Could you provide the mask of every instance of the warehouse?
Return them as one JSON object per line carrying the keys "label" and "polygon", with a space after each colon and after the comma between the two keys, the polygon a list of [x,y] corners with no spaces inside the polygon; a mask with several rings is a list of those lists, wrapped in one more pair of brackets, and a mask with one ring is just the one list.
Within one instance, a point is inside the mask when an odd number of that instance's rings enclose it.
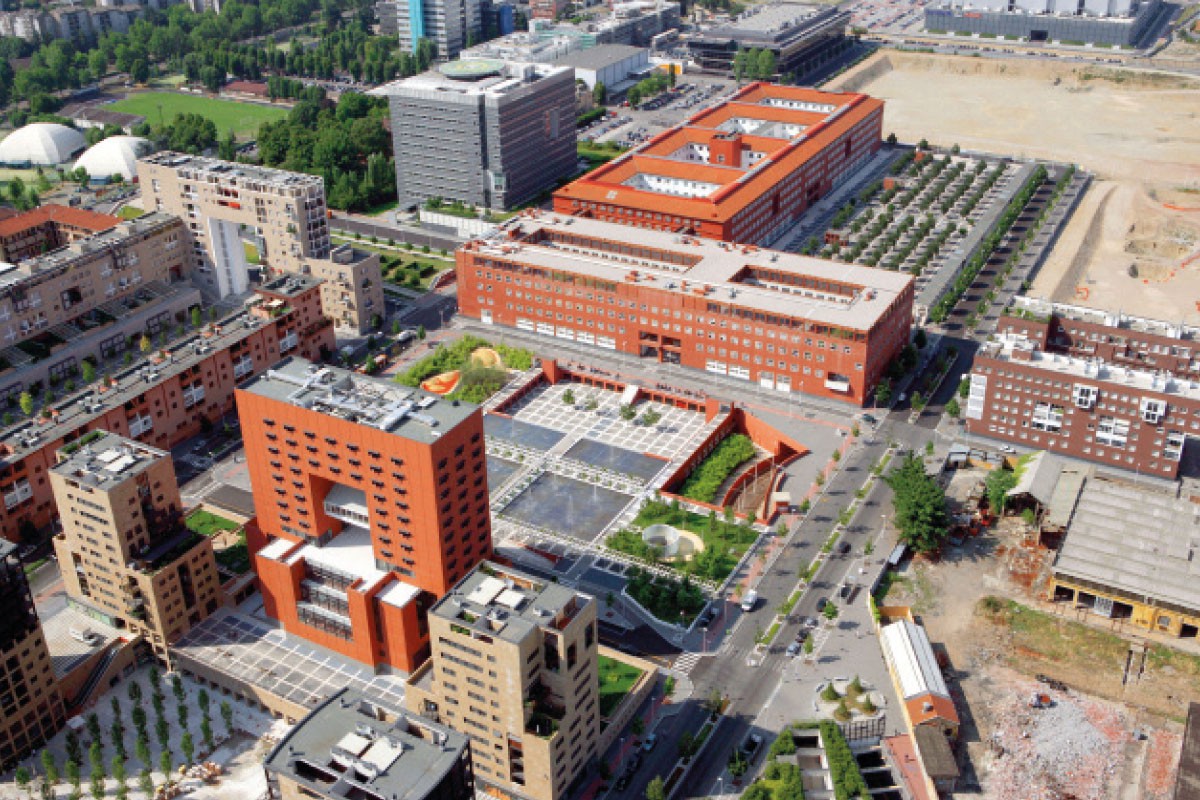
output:
{"label": "warehouse", "polygon": [[574,68],[576,80],[581,80],[592,90],[598,81],[606,87],[610,95],[618,94],[644,77],[652,68],[649,61],[649,51],[644,48],[615,44],[609,44],[572,52],[557,59],[554,66]]}
{"label": "warehouse", "polygon": [[949,33],[969,33],[991,38],[999,37],[1032,41],[1134,47],[1151,31],[1162,7],[1161,0],[1011,0],[943,0],[927,7],[925,13],[925,27],[928,32]]}

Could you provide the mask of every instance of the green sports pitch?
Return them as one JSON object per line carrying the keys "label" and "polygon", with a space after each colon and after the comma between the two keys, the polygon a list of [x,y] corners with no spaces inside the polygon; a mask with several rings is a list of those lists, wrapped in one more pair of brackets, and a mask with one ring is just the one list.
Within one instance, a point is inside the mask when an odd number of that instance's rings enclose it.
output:
{"label": "green sports pitch", "polygon": [[144,116],[150,124],[157,125],[161,122],[169,122],[179,113],[195,113],[212,120],[221,136],[231,128],[238,137],[255,136],[261,123],[286,117],[287,110],[253,103],[216,99],[171,92],[141,92],[106,106],[110,110]]}

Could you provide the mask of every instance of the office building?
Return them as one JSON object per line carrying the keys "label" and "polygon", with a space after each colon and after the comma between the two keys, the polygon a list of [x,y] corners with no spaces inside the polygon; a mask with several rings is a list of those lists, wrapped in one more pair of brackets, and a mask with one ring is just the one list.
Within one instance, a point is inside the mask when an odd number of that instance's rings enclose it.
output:
{"label": "office building", "polygon": [[685,41],[690,54],[702,71],[729,74],[733,73],[734,56],[741,50],[769,51],[774,58],[775,72],[771,79],[789,75],[795,82],[833,57],[849,44],[845,34],[850,21],[850,11],[834,6],[821,6],[792,2],[772,2],[765,5],[752,7],[735,20],[686,35]]}
{"label": "office building", "polygon": [[1113,621],[1114,625],[1128,626],[1131,632],[1149,632],[1195,640],[1200,630],[1200,599],[1194,591],[1200,572],[1195,563],[1200,544],[1200,508],[1194,498],[1181,496],[1177,490],[1095,477],[1086,480],[1075,504],[1063,543],[1053,563],[1050,593],[1053,600]]}
{"label": "office building", "polygon": [[480,40],[483,29],[483,3],[479,0],[396,0],[391,3],[378,5],[377,9],[381,14],[394,15],[394,22],[390,19],[383,25],[386,30],[394,30],[399,39],[401,51],[415,53],[421,40],[426,38],[435,46],[437,57],[441,60],[454,60],[471,42]]}
{"label": "office building", "polygon": [[166,212],[184,219],[190,232],[197,263],[195,281],[202,290],[214,297],[242,294],[248,290],[250,275],[242,234],[255,244],[263,270],[270,276],[289,274],[315,275],[325,281],[322,290],[324,306],[338,325],[362,333],[369,329],[374,317],[386,313],[378,255],[355,252],[347,245],[335,249],[330,242],[323,178],[309,175],[163,151],[138,161],[138,174],[147,209]]}
{"label": "office building", "polygon": [[69,602],[102,619],[106,624],[142,637],[159,660],[167,661],[167,647],[222,605],[221,585],[210,539],[185,527],[182,504],[170,453],[112,433],[99,431],[59,450],[59,462],[48,472],[63,530],[53,540]]}
{"label": "office building", "polygon": [[58,249],[75,241],[109,229],[121,222],[120,218],[83,209],[55,204],[48,204],[0,221],[0,260],[12,264]]}
{"label": "office building", "polygon": [[81,391],[70,393],[48,407],[48,416],[17,422],[0,430],[0,537],[16,541],[49,524],[59,516],[46,474],[57,462],[57,451],[94,430],[111,431],[166,450],[201,432],[206,420],[212,424],[233,410],[233,388],[245,379],[264,371],[288,354],[314,359],[335,350],[332,323],[322,314],[320,283],[302,276],[286,276],[259,287],[248,307],[171,341],[166,348],[120,368]]}
{"label": "office building", "polygon": [[65,720],[64,707],[41,626],[23,567],[14,544],[0,540],[0,608],[4,612],[0,619],[0,770],[7,771],[58,732]]}
{"label": "office building", "polygon": [[1136,48],[1158,27],[1165,4],[1157,0],[1012,0],[941,0],[926,7],[924,24],[927,32],[971,34],[993,38],[999,37],[1038,42],[1082,43]]}
{"label": "office building", "polygon": [[1200,435],[1200,350],[1195,343],[1197,328],[1018,298],[1015,308],[1002,316],[997,325],[998,340],[981,348],[974,359],[965,418],[969,433],[1076,457],[1127,470],[1169,479],[1176,478],[1187,438]]}
{"label": "office building", "polygon": [[471,739],[476,787],[496,796],[529,800],[556,800],[565,796],[572,783],[596,754],[600,731],[596,600],[567,587],[488,562],[478,566],[428,613],[433,654],[429,662],[411,678],[405,701],[410,711],[436,719]]}
{"label": "office building", "polygon": [[268,800],[297,800],[314,797],[323,800],[471,800],[474,796],[469,742],[462,734],[420,717],[393,713],[362,692],[343,689],[327,699],[287,732],[264,761]]}
{"label": "office building", "polygon": [[552,62],[560,66],[571,67],[574,71],[576,80],[583,82],[589,90],[594,90],[597,83],[603,83],[610,96],[623,91],[644,78],[655,69],[649,62],[649,49],[622,45],[599,45],[592,48],[574,51],[557,58]]}
{"label": "office building", "polygon": [[618,222],[635,227],[690,234],[733,242],[769,244],[813,205],[879,151],[884,102],[863,95],[826,92],[804,88],[754,82],[722,102],[699,113],[557,191],[554,196],[555,212]]}
{"label": "office building", "polygon": [[433,197],[494,209],[509,209],[532,200],[574,172],[577,160],[574,74],[570,68],[476,59],[445,63],[437,69],[381,87],[373,92],[389,97],[400,207],[419,205]]}
{"label": "office building", "polygon": [[482,420],[478,407],[302,359],[288,359],[238,389],[237,400],[257,517],[249,531],[266,612],[290,632],[369,665],[411,672],[428,654],[427,608],[492,551]]}
{"label": "office building", "polygon": [[[132,221],[120,221],[96,234],[85,229],[103,215],[85,215],[81,218],[55,211],[40,223],[9,225],[27,215],[0,221],[0,236],[10,232],[6,244],[15,251],[33,252],[36,240],[64,243],[55,250],[27,257],[18,264],[0,264],[0,398],[14,398],[24,391],[77,378],[85,358],[95,364],[124,352],[146,332],[153,336],[187,319],[189,309],[201,303],[200,293],[188,283],[194,265],[186,228],[179,219],[163,214],[151,214]],[[73,221],[60,225],[55,219]]]}
{"label": "office building", "polygon": [[466,243],[456,254],[460,312],[489,324],[501,325],[724,375],[785,392],[798,392],[863,404],[909,336],[914,288],[910,275],[580,218],[560,218],[547,213],[528,212],[503,224],[493,236]]}

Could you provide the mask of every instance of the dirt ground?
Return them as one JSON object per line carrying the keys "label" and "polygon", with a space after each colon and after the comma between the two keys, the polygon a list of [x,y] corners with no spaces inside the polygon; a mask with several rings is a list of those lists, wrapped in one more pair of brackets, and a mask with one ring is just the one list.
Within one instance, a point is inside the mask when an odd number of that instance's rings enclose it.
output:
{"label": "dirt ground", "polygon": [[833,81],[829,88],[864,92],[887,100],[884,128],[908,143],[920,140],[1001,154],[1074,162],[1095,173],[1096,179],[1035,281],[1030,294],[1138,315],[1200,323],[1200,98],[1200,80],[1168,74],[1043,61],[1020,61],[885,51]]}
{"label": "dirt ground", "polygon": [[[1055,615],[1038,597],[1042,583],[1030,573],[1051,559],[1022,546],[1021,521],[1007,518],[1000,527],[969,541],[938,563],[917,562],[894,584],[886,603],[910,604],[936,645],[947,655],[951,689],[963,719],[962,795],[994,800],[1167,800],[1174,780],[1186,701],[1200,695],[1200,659],[1158,648],[1147,659],[1144,673],[1122,685],[1129,642],[1110,632]],[[1034,691],[1048,691],[1056,703],[1052,713],[1031,710],[1027,704]],[[1034,678],[1042,674],[1067,684],[1068,692],[1051,689]],[[985,597],[1001,598],[995,604],[980,604]]]}

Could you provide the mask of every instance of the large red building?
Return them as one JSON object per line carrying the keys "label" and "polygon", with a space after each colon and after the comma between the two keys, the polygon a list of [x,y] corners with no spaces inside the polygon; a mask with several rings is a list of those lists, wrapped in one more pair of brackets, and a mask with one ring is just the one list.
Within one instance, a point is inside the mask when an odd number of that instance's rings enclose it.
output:
{"label": "large red building", "polygon": [[411,671],[429,655],[426,610],[492,551],[482,416],[478,407],[302,359],[289,359],[237,389],[237,401],[257,515],[248,530],[266,611],[290,632],[366,664]]}
{"label": "large red building", "polygon": [[965,420],[969,433],[1051,451],[1162,478],[1176,478],[1187,438],[1200,436],[1200,331],[1190,327],[1017,297],[1016,307],[1001,317],[996,328],[1000,339],[980,349],[973,362]]}
{"label": "large red building", "polygon": [[884,102],[868,96],[754,82],[716,106],[707,109],[557,191],[554,197],[554,211],[652,229],[692,234],[725,241],[756,244],[770,242],[880,148]]}
{"label": "large red building", "polygon": [[799,392],[863,404],[894,357],[908,341],[914,293],[913,278],[907,274],[581,218],[531,211],[504,224],[491,237],[469,242],[456,251],[459,312],[479,320],[738,378],[784,392]]}

